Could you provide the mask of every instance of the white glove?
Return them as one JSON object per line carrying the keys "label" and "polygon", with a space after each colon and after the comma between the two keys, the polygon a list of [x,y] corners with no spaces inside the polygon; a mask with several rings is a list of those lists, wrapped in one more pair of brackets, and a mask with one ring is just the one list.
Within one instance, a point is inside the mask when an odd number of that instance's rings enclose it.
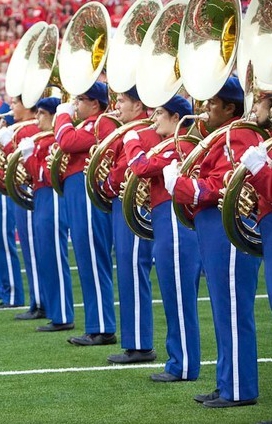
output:
{"label": "white glove", "polygon": [[12,139],[14,132],[11,126],[9,127],[4,127],[0,129],[0,142],[3,147],[5,147]]}
{"label": "white glove", "polygon": [[28,161],[26,160],[32,155],[35,145],[34,141],[33,141],[32,137],[26,137],[22,139],[19,144],[18,147],[21,151],[24,161]]}
{"label": "white glove", "polygon": [[124,145],[131,140],[135,139],[138,140],[139,140],[139,136],[137,132],[135,130],[131,130],[129,131],[125,134],[125,135],[123,139],[123,143]]}
{"label": "white glove", "polygon": [[73,117],[75,113],[75,108],[73,104],[71,103],[61,103],[63,104],[59,104],[56,109],[56,115],[58,116],[65,113],[70,115],[70,117]]}
{"label": "white glove", "polygon": [[264,143],[259,143],[259,147],[250,146],[246,151],[241,157],[241,161],[250,172],[255,176],[261,169],[265,164],[268,158],[267,153],[267,151]]}
{"label": "white glove", "polygon": [[168,192],[172,197],[174,190],[174,189],[177,179],[179,176],[179,169],[177,165],[177,159],[173,159],[171,163],[163,168],[163,172],[165,187]]}

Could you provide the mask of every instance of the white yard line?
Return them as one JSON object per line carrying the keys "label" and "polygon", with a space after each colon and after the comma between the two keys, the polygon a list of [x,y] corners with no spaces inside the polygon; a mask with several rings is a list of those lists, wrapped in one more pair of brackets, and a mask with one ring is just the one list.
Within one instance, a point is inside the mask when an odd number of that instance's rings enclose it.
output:
{"label": "white yard line", "polygon": [[[11,371],[4,371],[0,372],[0,376],[24,375],[35,374],[63,373],[74,372],[81,372],[104,371],[111,371],[131,369],[148,369],[161,368],[166,365],[163,363],[156,364],[142,364],[120,365],[112,365],[101,367],[93,367],[71,368],[47,369],[39,369],[27,370],[15,371],[17,370]],[[265,363],[272,362],[272,358],[261,358],[257,360],[260,363]],[[203,366],[211,365],[215,365],[217,361],[202,361],[201,364]]]}
{"label": "white yard line", "polygon": [[[0,312],[7,311],[5,310],[24,309],[29,309],[29,306],[23,306],[25,307],[12,308],[8,308],[0,309]],[[262,295],[256,295],[256,299],[267,299],[268,297],[267,293]],[[209,297],[202,297],[198,298],[198,300],[199,302],[204,301],[208,301],[210,300]],[[162,300],[158,299],[152,301],[152,304],[162,304]],[[83,303],[77,303],[79,304],[74,304],[75,309],[76,308],[79,307],[83,307]],[[118,302],[114,302],[115,307],[116,306],[119,306],[119,302],[117,301]]]}

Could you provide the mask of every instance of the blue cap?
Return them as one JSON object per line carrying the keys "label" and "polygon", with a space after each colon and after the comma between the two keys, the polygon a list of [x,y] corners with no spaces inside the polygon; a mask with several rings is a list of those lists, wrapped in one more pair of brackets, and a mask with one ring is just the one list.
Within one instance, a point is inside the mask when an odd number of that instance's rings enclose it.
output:
{"label": "blue cap", "polygon": [[139,96],[137,91],[136,86],[134,86],[123,94],[128,95],[137,100],[141,100]]}
{"label": "blue cap", "polygon": [[62,101],[58,98],[54,97],[48,97],[40,99],[36,104],[36,107],[39,108],[43,109],[47,111],[52,115],[56,113],[56,109],[57,107],[61,102]]}
{"label": "blue cap", "polygon": [[[0,107],[0,114],[3,114],[9,112],[11,109],[9,105],[7,103],[3,102]],[[7,125],[11,125],[14,124],[14,120],[13,116],[6,116],[2,118],[6,121]]]}
{"label": "blue cap", "polygon": [[100,102],[106,105],[108,105],[109,100],[108,97],[108,91],[107,84],[106,84],[102,82],[98,81],[94,83],[88,91],[84,93],[88,98],[92,99],[96,99]]}
{"label": "blue cap", "polygon": [[223,100],[243,103],[244,101],[244,92],[237,77],[229,77],[221,89],[217,94],[217,97],[221,98]]}
{"label": "blue cap", "polygon": [[[181,119],[186,115],[193,115],[192,106],[189,101],[180,95],[175,95],[166,103],[162,106],[165,109],[173,113],[177,113],[179,114],[179,118]],[[190,119],[186,119],[184,123],[184,126],[188,126],[192,124],[194,120]]]}

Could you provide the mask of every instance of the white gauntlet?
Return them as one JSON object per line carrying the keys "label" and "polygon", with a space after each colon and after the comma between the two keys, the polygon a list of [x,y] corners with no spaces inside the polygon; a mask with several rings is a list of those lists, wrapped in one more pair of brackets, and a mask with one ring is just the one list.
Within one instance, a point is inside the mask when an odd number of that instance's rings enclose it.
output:
{"label": "white gauntlet", "polygon": [[35,145],[34,141],[33,141],[32,137],[26,137],[22,139],[19,144],[18,147],[21,151],[24,161],[28,161],[26,160],[32,155]]}
{"label": "white gauntlet", "polygon": [[11,126],[9,127],[4,127],[0,129],[0,144],[4,147],[12,140],[14,132]]}
{"label": "white gauntlet", "polygon": [[243,163],[248,170],[255,176],[261,169],[265,164],[268,158],[267,153],[267,151],[264,143],[259,143],[259,147],[250,146],[246,151],[241,157],[241,163]]}
{"label": "white gauntlet", "polygon": [[75,113],[75,108],[72,103],[61,103],[63,104],[59,104],[56,109],[56,115],[58,116],[62,114],[69,114],[70,117],[73,117]]}
{"label": "white gauntlet", "polygon": [[165,187],[168,192],[172,197],[173,194],[175,185],[177,180],[179,176],[179,169],[177,163],[177,159],[173,159],[171,163],[163,168],[163,173],[165,185]]}
{"label": "white gauntlet", "polygon": [[125,144],[131,140],[135,139],[138,140],[139,140],[139,136],[137,132],[135,130],[131,130],[127,132],[124,136],[123,140],[123,144]]}

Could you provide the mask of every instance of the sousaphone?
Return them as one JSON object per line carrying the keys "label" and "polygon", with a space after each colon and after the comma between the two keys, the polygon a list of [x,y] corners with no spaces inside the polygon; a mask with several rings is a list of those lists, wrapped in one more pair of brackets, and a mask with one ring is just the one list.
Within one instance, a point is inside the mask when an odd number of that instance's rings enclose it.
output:
{"label": "sousaphone", "polygon": [[[248,181],[249,173],[245,166],[242,163],[238,165],[226,187],[223,199],[222,208],[222,218],[224,227],[227,235],[231,242],[241,251],[257,256],[263,256],[261,237],[257,226],[258,206],[258,195],[253,187]],[[264,143],[269,153],[272,147],[272,139],[268,138]]]}
{"label": "sousaphone", "polygon": [[[87,91],[99,77],[105,65],[108,53],[111,29],[111,21],[107,9],[100,3],[96,1],[85,3],[74,15],[68,25],[64,34],[59,53],[59,74],[62,85],[72,98]],[[48,167],[50,170],[52,185],[55,190],[59,195],[63,195],[62,176],[66,169],[69,159],[69,155],[64,154],[58,144],[53,145],[51,154],[48,163]]]}
{"label": "sousaphone", "polygon": [[[46,26],[37,38],[29,56],[24,79],[21,90],[22,101],[25,107],[31,109],[43,95],[46,88],[50,85],[60,86],[59,78],[56,75],[54,70],[56,65],[59,35],[57,26],[53,24]],[[33,210],[33,192],[31,182],[31,178],[26,172],[22,163],[22,156],[20,150],[16,149],[8,158],[5,171],[5,183],[8,195],[18,204],[25,209]],[[30,123],[28,122],[19,123],[19,128]]]}
{"label": "sousaphone", "polygon": [[[116,93],[121,93],[125,92],[134,86],[136,81],[136,68],[139,58],[139,52],[143,41],[150,25],[160,9],[162,8],[162,4],[160,0],[154,0],[150,1],[142,0],[137,0],[129,9],[120,22],[111,42],[108,54],[106,66],[108,83],[111,90]],[[102,186],[109,173],[113,158],[111,146],[119,136],[124,135],[126,131],[133,128],[137,125],[142,124],[147,127],[153,124],[152,120],[148,119],[130,123],[118,127],[122,123],[117,124],[118,128],[101,143],[90,150],[90,158],[85,169],[87,185],[87,190],[90,198],[95,205],[105,212],[111,212],[111,201],[102,190]]]}
{"label": "sousaphone", "polygon": [[[240,0],[190,0],[186,9],[181,28],[179,40],[179,63],[185,89],[195,100],[202,101],[209,99],[218,93],[233,70],[236,60],[242,20]],[[205,137],[185,159],[181,166],[180,173],[191,177],[197,178],[199,171],[199,163],[215,142],[227,131],[227,127],[220,129]],[[194,226],[192,219],[193,212],[190,206],[184,206],[176,203],[175,198],[173,198],[175,212],[182,223],[193,230]]]}
{"label": "sousaphone", "polygon": [[103,185],[107,178],[113,163],[113,151],[111,150],[111,146],[116,140],[125,135],[126,132],[140,125],[144,128],[152,127],[153,121],[148,119],[139,120],[130,122],[124,125],[120,125],[99,144],[90,149],[90,158],[85,169],[87,191],[90,198],[95,205],[104,212],[111,212],[112,208],[112,199],[108,198],[103,190]]}
{"label": "sousaphone", "polygon": [[[28,29],[20,40],[15,49],[9,63],[6,74],[5,85],[5,89],[9,97],[16,97],[22,95],[23,86],[30,57],[32,51],[40,35],[45,32],[48,26],[46,22],[42,21],[33,25]],[[0,193],[7,195],[5,176],[5,169],[7,165],[7,158],[5,153],[0,147],[0,162],[1,182]],[[16,123],[12,125],[15,132],[21,127],[25,125],[25,123]]]}
{"label": "sousaphone", "polygon": [[[154,239],[151,219],[150,184],[151,183],[150,178],[141,178],[136,175],[128,168],[123,185],[121,196],[123,213],[126,221],[131,230],[139,237],[147,239]],[[174,136],[162,141],[156,146],[149,150],[146,155],[147,159],[159,154],[170,145],[177,150],[180,156],[180,161],[183,161],[184,157],[184,153],[180,147],[180,143],[188,143],[193,147],[197,145],[200,141],[202,139],[191,133],[191,126],[186,135],[179,135],[180,128],[186,119],[203,120],[207,118],[206,114],[200,114],[196,115],[186,115],[180,120],[176,128]]]}

